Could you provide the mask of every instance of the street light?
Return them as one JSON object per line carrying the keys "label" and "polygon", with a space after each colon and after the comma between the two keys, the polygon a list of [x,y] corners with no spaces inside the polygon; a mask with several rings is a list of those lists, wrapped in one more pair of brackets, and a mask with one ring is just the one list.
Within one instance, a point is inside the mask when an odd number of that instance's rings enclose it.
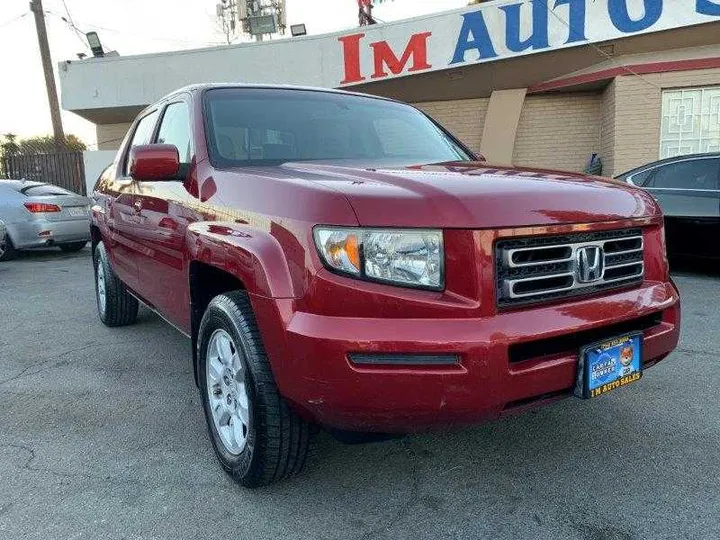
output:
{"label": "street light", "polygon": [[104,57],[105,53],[98,35],[96,32],[89,32],[85,34],[94,57]]}
{"label": "street light", "polygon": [[294,24],[296,25],[291,25],[291,35],[294,37],[302,36],[307,35],[307,32],[305,24]]}

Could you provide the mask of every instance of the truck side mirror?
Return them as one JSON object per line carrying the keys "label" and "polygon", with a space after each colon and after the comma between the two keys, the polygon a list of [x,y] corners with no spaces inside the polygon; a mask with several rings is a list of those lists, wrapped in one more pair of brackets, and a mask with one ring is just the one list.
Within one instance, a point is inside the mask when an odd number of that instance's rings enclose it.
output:
{"label": "truck side mirror", "polygon": [[180,169],[179,154],[178,150],[174,145],[164,144],[150,144],[148,145],[140,145],[132,147],[129,154],[128,168],[130,175],[134,180],[142,181],[181,180],[179,175]]}

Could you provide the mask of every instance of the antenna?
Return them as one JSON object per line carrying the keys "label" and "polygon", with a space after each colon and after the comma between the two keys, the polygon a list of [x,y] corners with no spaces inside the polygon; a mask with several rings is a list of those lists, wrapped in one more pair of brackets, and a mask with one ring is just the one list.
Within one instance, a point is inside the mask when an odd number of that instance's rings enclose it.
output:
{"label": "antenna", "polygon": [[358,0],[358,4],[359,12],[358,10],[359,25],[362,26],[377,24],[372,15],[372,10],[374,6],[372,0]]}
{"label": "antenna", "polygon": [[357,0],[358,4],[358,12],[359,22],[360,26],[372,25],[383,21],[379,21],[373,16],[372,12],[376,4],[380,4],[389,0]]}

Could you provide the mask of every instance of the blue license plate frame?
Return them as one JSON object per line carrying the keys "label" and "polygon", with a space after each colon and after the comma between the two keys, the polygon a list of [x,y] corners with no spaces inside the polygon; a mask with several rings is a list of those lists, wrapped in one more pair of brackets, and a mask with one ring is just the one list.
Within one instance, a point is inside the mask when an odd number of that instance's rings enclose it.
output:
{"label": "blue license plate frame", "polygon": [[578,370],[574,395],[584,399],[595,398],[610,392],[616,389],[636,382],[642,378],[643,338],[642,332],[632,332],[593,343],[580,348],[578,359]]}

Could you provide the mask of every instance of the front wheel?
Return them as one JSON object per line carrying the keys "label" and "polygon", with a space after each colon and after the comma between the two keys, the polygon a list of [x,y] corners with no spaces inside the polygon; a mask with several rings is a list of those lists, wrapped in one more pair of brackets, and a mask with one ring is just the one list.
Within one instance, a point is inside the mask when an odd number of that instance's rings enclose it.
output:
{"label": "front wheel", "polygon": [[94,252],[95,290],[99,317],[106,326],[113,327],[124,326],[132,324],[136,321],[139,305],[137,299],[130,294],[122,282],[113,271],[104,245],[101,241],[96,247]]}
{"label": "front wheel", "polygon": [[308,453],[310,434],[309,424],[294,413],[279,393],[260,336],[247,293],[238,291],[218,296],[211,301],[200,324],[198,338],[198,356],[201,394],[209,433],[217,457],[224,470],[236,481],[246,487],[256,487],[266,485],[298,473],[303,467]]}

